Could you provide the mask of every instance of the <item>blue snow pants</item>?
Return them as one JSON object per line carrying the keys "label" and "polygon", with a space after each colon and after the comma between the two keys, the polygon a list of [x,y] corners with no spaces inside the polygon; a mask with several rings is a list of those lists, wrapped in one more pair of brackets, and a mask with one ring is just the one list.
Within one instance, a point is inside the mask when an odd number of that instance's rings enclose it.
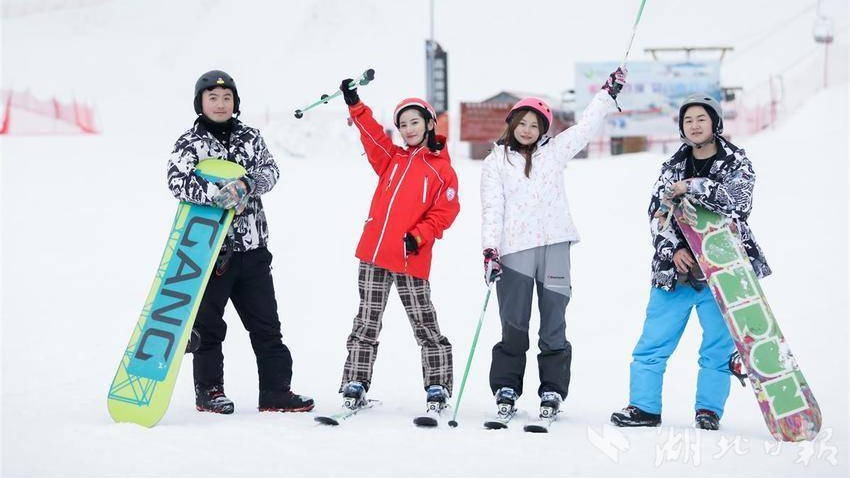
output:
{"label": "blue snow pants", "polygon": [[725,403],[730,391],[730,374],[727,362],[734,350],[734,343],[712,294],[707,286],[698,291],[689,285],[678,283],[673,291],[652,287],[642,334],[633,352],[633,361],[630,366],[630,404],[650,413],[661,414],[663,377],[668,359],[677,346],[693,309],[695,306],[703,332],[698,361],[699,365],[695,409],[708,409],[722,416]]}

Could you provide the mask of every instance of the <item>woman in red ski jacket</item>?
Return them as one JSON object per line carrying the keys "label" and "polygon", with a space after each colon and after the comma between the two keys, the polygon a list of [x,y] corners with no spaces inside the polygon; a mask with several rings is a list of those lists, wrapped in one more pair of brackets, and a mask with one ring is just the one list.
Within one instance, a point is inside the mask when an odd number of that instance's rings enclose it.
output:
{"label": "woman in red ski jacket", "polygon": [[[429,280],[433,244],[453,222],[459,211],[457,197],[457,179],[445,147],[434,151],[424,144],[403,148],[395,145],[373,117],[371,109],[361,102],[350,108],[352,120],[359,129],[368,160],[380,179],[373,196],[369,212],[356,253],[359,259],[394,272]],[[434,136],[438,142],[446,141],[442,136]],[[405,249],[405,241],[416,250]],[[415,240],[415,247],[408,236]]]}
{"label": "woman in red ski jacket", "polygon": [[434,243],[453,222],[459,211],[457,178],[445,147],[445,138],[435,134],[436,115],[432,106],[422,99],[410,98],[401,101],[394,111],[394,122],[407,146],[401,147],[395,145],[382,127],[373,117],[371,109],[361,102],[351,79],[345,79],[341,86],[353,123],[358,129],[369,162],[379,178],[356,253],[360,260],[359,277],[360,306],[347,342],[348,353],[340,388],[346,407],[355,408],[366,404],[365,393],[369,389],[381,325],[381,320],[391,286],[395,283],[421,350],[424,387],[427,393],[428,410],[438,414],[444,408],[452,388],[452,352],[450,342],[440,333],[435,310],[430,299],[429,274]]}

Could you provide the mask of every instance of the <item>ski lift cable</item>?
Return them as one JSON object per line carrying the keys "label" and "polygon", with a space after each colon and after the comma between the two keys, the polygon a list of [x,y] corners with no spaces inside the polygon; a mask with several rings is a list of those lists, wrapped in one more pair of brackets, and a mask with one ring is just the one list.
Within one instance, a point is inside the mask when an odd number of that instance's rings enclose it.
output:
{"label": "ski lift cable", "polygon": [[804,14],[818,7],[818,2],[814,2],[793,15],[788,17],[761,34],[759,34],[753,39],[743,45],[732,53],[732,57],[727,62],[727,64],[735,62],[747,52],[760,45],[773,35],[780,32],[790,24],[802,18]]}
{"label": "ski lift cable", "polygon": [[[814,55],[818,54],[823,50],[823,46],[817,45],[808,50],[802,55],[787,64],[771,76],[781,75],[787,72],[801,63],[809,59]],[[755,89],[771,81],[769,80],[761,80],[750,85],[744,85],[743,89],[746,90]],[[835,36],[837,37],[845,33],[850,27],[850,23],[846,23],[835,31]]]}
{"label": "ski lift cable", "polygon": [[[787,65],[787,66],[778,72],[778,74],[782,74],[786,72],[796,66],[810,57],[815,54],[819,54],[823,50],[823,46],[817,45],[810,49],[803,55]],[[836,37],[840,34],[844,33],[850,26],[848,22],[834,32]]]}

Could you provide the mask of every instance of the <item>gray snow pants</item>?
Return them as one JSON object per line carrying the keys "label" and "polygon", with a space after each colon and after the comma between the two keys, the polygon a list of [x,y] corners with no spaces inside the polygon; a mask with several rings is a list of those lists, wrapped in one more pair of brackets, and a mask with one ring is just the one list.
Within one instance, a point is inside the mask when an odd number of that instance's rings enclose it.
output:
{"label": "gray snow pants", "polygon": [[565,335],[565,310],[571,295],[570,264],[570,242],[565,242],[512,253],[501,257],[502,271],[501,278],[496,284],[503,338],[493,347],[490,374],[490,387],[494,394],[500,387],[511,387],[521,396],[523,389],[523,378],[526,365],[526,353],[529,348],[529,326],[533,294],[536,283],[540,318],[538,366],[540,382],[538,395],[552,390],[566,399],[570,380],[571,346]]}

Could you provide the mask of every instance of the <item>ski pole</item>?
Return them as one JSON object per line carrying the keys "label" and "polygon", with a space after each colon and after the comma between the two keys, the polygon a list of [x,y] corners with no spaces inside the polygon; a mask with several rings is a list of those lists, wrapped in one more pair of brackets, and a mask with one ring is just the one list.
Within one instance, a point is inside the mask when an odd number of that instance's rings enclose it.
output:
{"label": "ski pole", "polygon": [[[480,316],[477,324],[472,343],[468,356],[466,366],[456,401],[452,418],[448,423],[450,427],[454,428],[458,426],[456,419],[457,417],[461,400],[474,354],[488,303],[491,294],[493,282],[488,282],[488,286]],[[489,280],[493,267],[492,261],[488,265],[486,276]]]}
{"label": "ski pole", "polygon": [[[297,119],[303,118],[303,113],[321,104],[327,104],[328,101],[342,94],[342,90],[337,90],[336,92],[330,95],[322,94],[319,101],[313,103],[302,109],[295,110],[294,114]],[[357,88],[357,86],[364,86],[370,83],[374,78],[374,69],[369,68],[357,80],[353,80],[348,86],[349,90]]]}
{"label": "ski pole", "polygon": [[642,0],[634,23],[631,38],[629,42],[628,47],[624,56],[624,58],[620,65],[622,67],[624,67],[630,51],[634,39],[636,34],[636,30],[639,22],[640,21],[646,0]]}

